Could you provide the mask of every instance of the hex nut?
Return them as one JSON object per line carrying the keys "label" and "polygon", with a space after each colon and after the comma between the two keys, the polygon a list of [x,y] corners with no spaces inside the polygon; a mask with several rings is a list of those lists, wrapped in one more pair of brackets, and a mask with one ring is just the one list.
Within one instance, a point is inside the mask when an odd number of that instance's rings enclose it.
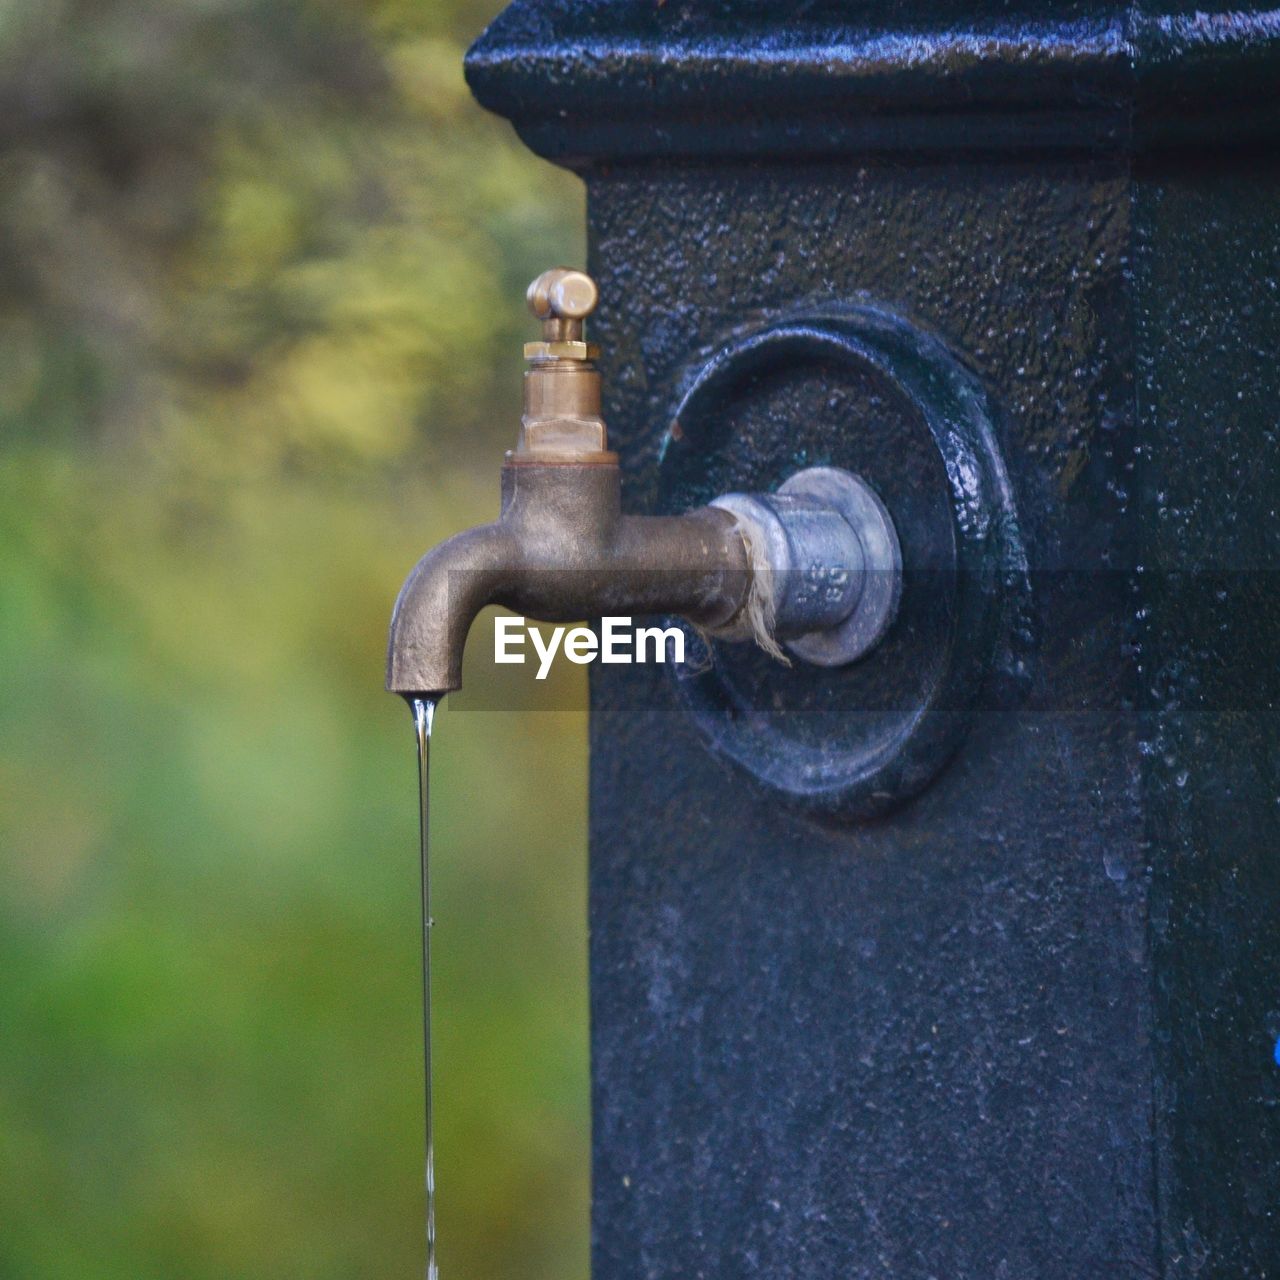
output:
{"label": "hex nut", "polygon": [[523,352],[526,361],[541,361],[561,359],[581,361],[590,361],[598,358],[600,351],[598,345],[579,341],[536,341],[524,344]]}

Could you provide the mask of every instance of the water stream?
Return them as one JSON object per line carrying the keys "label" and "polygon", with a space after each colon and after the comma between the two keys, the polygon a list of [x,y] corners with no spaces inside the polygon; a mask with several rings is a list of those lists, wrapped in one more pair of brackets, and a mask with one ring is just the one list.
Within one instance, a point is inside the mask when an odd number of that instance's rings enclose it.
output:
{"label": "water stream", "polygon": [[425,1129],[426,1247],[426,1280],[438,1280],[436,1249],[433,1099],[432,1090],[431,948],[431,936],[434,923],[431,913],[429,846],[429,765],[431,732],[435,712],[440,699],[436,696],[423,696],[410,699],[418,750],[420,810],[420,848],[422,919],[424,1079]]}

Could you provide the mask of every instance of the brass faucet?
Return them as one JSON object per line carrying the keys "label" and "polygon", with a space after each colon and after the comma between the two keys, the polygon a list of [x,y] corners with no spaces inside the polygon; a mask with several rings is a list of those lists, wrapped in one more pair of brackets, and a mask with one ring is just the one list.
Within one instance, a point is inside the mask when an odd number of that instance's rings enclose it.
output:
{"label": "brass faucet", "polygon": [[565,622],[613,614],[677,614],[714,637],[754,641],[785,662],[782,645],[803,660],[834,667],[855,660],[878,642],[893,621],[900,589],[901,558],[891,518],[870,487],[847,472],[821,467],[798,472],[771,495],[730,494],[678,517],[622,515],[618,457],[608,449],[595,347],[585,341],[584,323],[599,299],[595,282],[583,272],[558,267],[539,276],[528,289],[529,307],[543,325],[542,339],[525,345],[524,408],[517,446],[504,457],[500,516],[495,522],[462,532],[427,553],[409,575],[396,602],[390,630],[386,688],[409,697],[442,694],[461,687],[463,649],[472,622],[483,607],[495,603],[540,621]]}

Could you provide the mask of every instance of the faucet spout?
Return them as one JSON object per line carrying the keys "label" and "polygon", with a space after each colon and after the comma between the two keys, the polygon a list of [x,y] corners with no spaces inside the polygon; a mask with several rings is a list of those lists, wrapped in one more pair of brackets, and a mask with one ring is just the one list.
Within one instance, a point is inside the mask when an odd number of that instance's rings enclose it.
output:
{"label": "faucet spout", "polygon": [[625,517],[620,515],[620,483],[617,465],[521,464],[510,462],[504,469],[504,507],[499,520],[454,536],[425,555],[406,580],[393,614],[388,655],[387,688],[405,695],[441,694],[461,687],[463,649],[473,620],[486,605],[498,604],[544,622],[568,621],[610,614],[676,614],[711,629],[723,627],[741,610],[751,586],[747,552],[735,516],[710,506],[676,517]]}
{"label": "faucet spout", "polygon": [[499,521],[462,532],[433,548],[418,562],[401,589],[392,616],[387,665],[387,688],[408,697],[444,693],[461,687],[462,663],[466,640],[476,616],[502,593],[519,561],[509,530]]}

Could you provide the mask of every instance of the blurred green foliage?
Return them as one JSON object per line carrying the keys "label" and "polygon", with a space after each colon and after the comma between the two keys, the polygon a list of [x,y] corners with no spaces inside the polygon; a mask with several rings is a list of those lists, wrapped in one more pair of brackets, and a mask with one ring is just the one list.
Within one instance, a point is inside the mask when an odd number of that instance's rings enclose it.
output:
{"label": "blurred green foliage", "polygon": [[[494,511],[496,460],[517,423],[523,285],[545,265],[581,259],[579,186],[531,157],[468,97],[460,57],[498,0],[0,0],[0,664],[0,1276],[17,1280],[253,1280],[420,1275],[423,1254],[418,921],[413,752],[409,713],[380,690],[385,624],[400,579],[427,544]],[[586,1274],[585,754],[583,713],[452,712],[445,704],[434,763],[439,1228],[444,1276],[562,1280]]]}

